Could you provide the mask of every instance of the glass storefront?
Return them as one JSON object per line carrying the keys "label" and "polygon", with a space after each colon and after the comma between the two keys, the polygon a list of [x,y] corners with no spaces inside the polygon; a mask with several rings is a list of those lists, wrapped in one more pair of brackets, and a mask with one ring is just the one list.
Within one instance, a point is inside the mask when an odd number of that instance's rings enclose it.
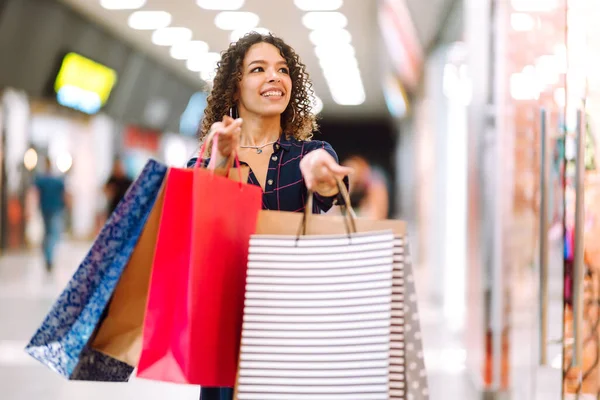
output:
{"label": "glass storefront", "polygon": [[576,394],[600,397],[600,240],[600,181],[597,144],[600,139],[600,30],[597,18],[600,13],[600,2],[593,0],[512,0],[492,3],[491,14],[498,27],[491,36],[492,60],[490,98],[494,108],[497,154],[502,154],[502,176],[494,188],[501,201],[494,208],[502,217],[501,230],[496,237],[495,264],[489,267],[490,297],[498,296],[503,299],[490,314],[500,315],[490,326],[491,339],[486,341],[483,381],[487,387],[510,391],[512,399],[544,399],[575,398]]}

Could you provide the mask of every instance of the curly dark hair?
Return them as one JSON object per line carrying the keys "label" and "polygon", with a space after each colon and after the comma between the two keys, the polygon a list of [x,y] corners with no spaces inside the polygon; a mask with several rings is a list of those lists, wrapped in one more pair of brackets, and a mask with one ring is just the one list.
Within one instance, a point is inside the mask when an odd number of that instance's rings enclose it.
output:
{"label": "curly dark hair", "polygon": [[246,54],[253,45],[260,43],[268,43],[279,49],[281,55],[287,63],[292,83],[292,88],[290,102],[281,116],[282,132],[289,137],[293,137],[298,140],[310,140],[314,131],[318,128],[316,117],[312,112],[314,93],[310,79],[305,66],[292,48],[281,39],[271,34],[266,35],[255,32],[250,32],[236,42],[231,43],[228,49],[221,53],[221,60],[218,65],[211,92],[208,98],[198,137],[202,143],[213,123],[221,121],[224,115],[228,115],[230,110],[235,104],[234,100],[242,75],[243,62]]}

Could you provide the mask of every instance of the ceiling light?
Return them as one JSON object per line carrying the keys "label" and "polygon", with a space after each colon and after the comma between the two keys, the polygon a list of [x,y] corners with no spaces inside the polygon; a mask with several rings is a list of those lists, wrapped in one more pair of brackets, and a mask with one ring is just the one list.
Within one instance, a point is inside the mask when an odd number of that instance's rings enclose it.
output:
{"label": "ceiling light", "polygon": [[315,53],[319,59],[325,59],[343,57],[354,57],[356,53],[354,47],[350,44],[340,44],[330,45],[324,44],[326,45],[319,45],[315,47]]}
{"label": "ceiling light", "polygon": [[331,68],[323,69],[323,73],[328,83],[338,83],[343,84],[345,81],[347,85],[351,86],[355,82],[360,80],[360,69],[356,66],[350,66],[352,67],[338,68]]}
{"label": "ceiling light", "polygon": [[324,75],[333,99],[337,104],[344,105],[358,105],[364,103],[366,96],[359,69],[355,67],[350,68],[323,70]]}
{"label": "ceiling light", "polygon": [[195,72],[199,72],[209,69],[207,68],[206,67],[207,63],[203,60],[198,58],[195,58],[187,60],[186,65],[186,66],[190,71]]}
{"label": "ceiling light", "polygon": [[190,29],[181,27],[167,27],[154,31],[152,38],[152,42],[157,45],[164,46],[171,46],[177,43],[182,42],[189,42],[192,38],[192,32]]}
{"label": "ceiling light", "polygon": [[187,67],[190,71],[197,72],[210,72],[216,69],[221,58],[220,54],[215,52],[210,52],[197,57],[188,59],[187,63]]}
{"label": "ceiling light", "polygon": [[207,82],[213,82],[216,75],[216,72],[214,71],[201,71],[200,74],[201,79]]}
{"label": "ceiling light", "polygon": [[129,16],[128,20],[128,24],[132,29],[141,30],[154,30],[164,28],[170,25],[172,18],[170,13],[163,11],[136,11]]}
{"label": "ceiling light", "polygon": [[558,8],[559,4],[559,0],[512,0],[512,6],[515,11],[526,12],[547,12],[552,11]]}
{"label": "ceiling light", "polygon": [[100,0],[100,5],[104,8],[110,10],[127,10],[138,9],[142,7],[146,4],[146,0]]}
{"label": "ceiling light", "polygon": [[311,41],[315,46],[328,45],[347,44],[351,42],[352,38],[350,33],[345,29],[320,29],[312,31],[309,35]]}
{"label": "ceiling light", "polygon": [[304,11],[333,11],[338,9],[343,5],[343,0],[294,0],[294,4],[300,9]]}
{"label": "ceiling light", "polygon": [[202,8],[208,10],[237,10],[241,8],[244,4],[245,0],[196,0],[197,5]]}
{"label": "ceiling light", "polygon": [[302,17],[302,22],[306,28],[313,30],[321,29],[326,28],[336,28],[338,29],[345,28],[348,22],[348,21],[345,15],[339,12],[308,12]]}
{"label": "ceiling light", "polygon": [[224,11],[216,15],[214,22],[217,27],[223,30],[251,29],[256,27],[259,23],[260,19],[258,15],[250,12]]}
{"label": "ceiling light", "polygon": [[251,32],[255,32],[259,33],[263,35],[267,35],[271,33],[269,30],[265,28],[257,27],[258,28],[246,29],[238,29],[231,32],[230,37],[230,41],[232,42],[236,42],[240,39],[247,34]]}
{"label": "ceiling light", "polygon": [[526,13],[511,13],[511,25],[514,31],[529,31],[533,30],[535,26],[535,22],[532,16]]}
{"label": "ceiling light", "polygon": [[208,53],[209,47],[207,43],[203,41],[190,41],[188,42],[181,42],[174,44],[171,48],[170,52],[171,56],[175,59],[182,60],[186,60],[190,58],[198,57],[203,54]]}
{"label": "ceiling light", "polygon": [[331,90],[332,97],[335,102],[340,105],[347,106],[356,106],[364,103],[366,99],[366,95],[362,86],[360,88],[354,89],[346,87],[341,87],[337,90]]}
{"label": "ceiling light", "polygon": [[342,58],[323,58],[319,59],[319,63],[322,69],[333,70],[337,70],[341,68],[345,69],[348,68],[358,68],[358,63],[356,57],[344,57]]}

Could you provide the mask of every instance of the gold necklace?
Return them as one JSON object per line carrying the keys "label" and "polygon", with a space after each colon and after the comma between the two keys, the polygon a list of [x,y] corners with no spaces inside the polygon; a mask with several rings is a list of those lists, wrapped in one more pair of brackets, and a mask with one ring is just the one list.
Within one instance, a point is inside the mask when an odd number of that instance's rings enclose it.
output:
{"label": "gold necklace", "polygon": [[275,143],[278,141],[274,141],[258,146],[241,146],[240,144],[240,148],[249,149],[255,149],[257,154],[261,154],[263,151],[262,149],[267,146]]}

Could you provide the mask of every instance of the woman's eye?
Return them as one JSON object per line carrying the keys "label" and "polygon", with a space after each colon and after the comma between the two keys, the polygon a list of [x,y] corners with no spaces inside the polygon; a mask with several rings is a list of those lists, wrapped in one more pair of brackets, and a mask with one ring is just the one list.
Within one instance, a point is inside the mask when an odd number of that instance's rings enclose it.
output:
{"label": "woman's eye", "polygon": [[282,68],[281,67],[280,72],[287,74],[289,74],[289,72],[288,68]]}
{"label": "woman's eye", "polygon": [[257,67],[253,69],[252,68],[251,72],[262,72],[263,70],[263,68],[261,67]]}

